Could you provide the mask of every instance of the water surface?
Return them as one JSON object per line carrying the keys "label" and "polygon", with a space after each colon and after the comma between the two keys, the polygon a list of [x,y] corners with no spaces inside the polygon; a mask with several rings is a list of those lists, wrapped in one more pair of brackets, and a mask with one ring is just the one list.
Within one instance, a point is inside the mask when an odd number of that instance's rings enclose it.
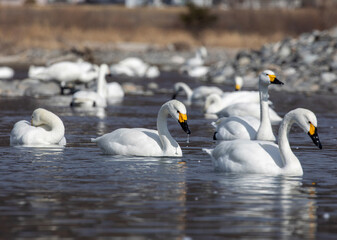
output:
{"label": "water surface", "polygon": [[[304,177],[272,177],[255,175],[229,174],[214,171],[209,156],[201,150],[203,147],[212,148],[216,143],[212,140],[213,130],[210,124],[211,120],[204,118],[200,107],[194,106],[188,108],[188,120],[191,130],[190,143],[186,143],[186,135],[174,120],[169,119],[169,130],[181,145],[184,156],[180,158],[150,158],[111,156],[103,155],[97,146],[90,142],[90,138],[99,136],[120,127],[142,127],[155,128],[157,113],[162,103],[170,99],[171,94],[159,93],[149,96],[127,95],[122,102],[108,107],[104,110],[82,111],[75,111],[68,107],[70,100],[68,96],[36,99],[30,98],[2,98],[0,102],[0,112],[1,116],[0,135],[1,160],[0,167],[0,231],[2,239],[31,239],[44,238],[85,239],[110,239],[114,237],[138,239],[305,239],[337,239],[337,176],[336,172],[337,118],[336,96],[291,94],[282,92],[273,92],[270,97],[274,103],[276,111],[282,115],[298,106],[308,108],[317,114],[319,135],[324,148],[320,151],[300,128],[295,127],[290,135],[292,149],[301,161],[304,172]],[[33,110],[38,107],[44,107],[56,113],[64,122],[66,129],[67,146],[63,148],[37,148],[9,147],[9,133],[14,123],[23,119],[28,120]],[[175,80],[164,74],[165,83],[162,79],[157,80],[161,87],[170,87]],[[197,82],[190,81],[191,86],[198,86]]]}

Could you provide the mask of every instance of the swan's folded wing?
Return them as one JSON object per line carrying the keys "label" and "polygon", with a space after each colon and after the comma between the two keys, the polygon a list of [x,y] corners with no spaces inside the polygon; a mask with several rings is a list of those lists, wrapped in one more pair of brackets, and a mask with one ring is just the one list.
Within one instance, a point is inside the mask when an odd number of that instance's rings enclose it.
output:
{"label": "swan's folded wing", "polygon": [[106,134],[99,138],[93,139],[93,142],[97,142],[98,146],[102,149],[104,153],[108,154],[123,155],[151,156],[160,155],[162,152],[162,148],[159,136],[157,131],[148,129],[140,128],[130,128],[132,129],[124,128],[120,128],[108,134]]}
{"label": "swan's folded wing", "polygon": [[46,130],[42,128],[38,127],[31,126],[31,124],[27,121],[23,120],[16,123],[13,128],[10,135],[10,145],[28,145],[47,144],[51,144],[48,142],[46,142],[44,137],[42,136],[45,136]]}

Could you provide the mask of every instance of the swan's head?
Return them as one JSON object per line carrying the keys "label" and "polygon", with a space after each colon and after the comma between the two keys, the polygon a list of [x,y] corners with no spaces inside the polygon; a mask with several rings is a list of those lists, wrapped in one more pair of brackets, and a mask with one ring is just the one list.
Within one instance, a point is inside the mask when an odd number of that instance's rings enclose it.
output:
{"label": "swan's head", "polygon": [[59,119],[56,115],[51,112],[47,110],[42,108],[35,109],[31,117],[31,125],[37,127],[41,126],[42,127],[50,126],[49,125],[52,119]]}
{"label": "swan's head", "polygon": [[168,102],[167,103],[168,109],[170,114],[173,118],[177,119],[183,130],[188,134],[192,133],[191,132],[188,126],[187,121],[187,113],[186,108],[184,104],[177,100],[172,100]]}
{"label": "swan's head", "polygon": [[275,73],[273,71],[269,70],[264,70],[259,76],[259,80],[260,84],[263,84],[267,86],[271,84],[278,84],[283,85],[284,83],[277,79]]}
{"label": "swan's head", "polygon": [[183,89],[183,85],[187,85],[186,84],[181,82],[176,82],[178,83],[175,83],[173,88],[174,92],[172,98],[172,99],[176,99],[176,98],[178,95]]}
{"label": "swan's head", "polygon": [[221,99],[220,95],[216,93],[211,93],[213,94],[208,95],[205,100],[204,108],[204,112],[211,113],[215,113],[216,111],[209,110],[213,107],[210,106],[217,107],[219,106],[217,105],[221,105]]}
{"label": "swan's head", "polygon": [[235,76],[235,81],[234,79],[235,83],[235,91],[237,91],[241,90],[243,83],[243,78],[240,76]]}
{"label": "swan's head", "polygon": [[315,115],[312,111],[306,109],[300,108],[298,108],[288,113],[292,115],[295,122],[306,132],[307,132],[310,137],[316,146],[318,146],[322,150],[322,146],[318,136],[317,127],[317,119]]}
{"label": "swan's head", "polygon": [[110,76],[111,74],[110,70],[107,64],[101,64],[100,67],[100,71],[103,75],[107,75]]}

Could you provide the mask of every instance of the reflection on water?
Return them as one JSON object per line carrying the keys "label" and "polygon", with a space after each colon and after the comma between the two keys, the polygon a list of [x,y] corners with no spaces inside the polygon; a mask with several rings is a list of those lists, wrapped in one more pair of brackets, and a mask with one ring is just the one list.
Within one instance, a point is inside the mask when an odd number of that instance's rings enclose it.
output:
{"label": "reflection on water", "polygon": [[[253,175],[251,176],[245,176],[226,178],[220,181],[226,192],[220,194],[225,197],[230,193],[236,196],[236,204],[231,206],[230,215],[239,218],[238,225],[243,228],[247,235],[254,235],[261,231],[265,234],[271,236],[277,232],[282,239],[288,239],[295,236],[305,239],[315,239],[316,235],[316,204],[315,200],[316,196],[314,187],[306,188],[302,188],[302,178],[274,177],[262,177]],[[238,226],[233,226],[233,230],[237,231]],[[254,225],[248,223],[254,219]],[[228,216],[228,210],[224,213]],[[249,220],[247,224],[245,219]]]}

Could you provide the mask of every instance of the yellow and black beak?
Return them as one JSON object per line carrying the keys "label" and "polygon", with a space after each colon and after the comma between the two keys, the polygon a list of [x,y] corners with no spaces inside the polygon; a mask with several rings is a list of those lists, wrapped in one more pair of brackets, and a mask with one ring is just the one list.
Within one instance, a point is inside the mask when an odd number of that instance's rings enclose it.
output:
{"label": "yellow and black beak", "polygon": [[317,129],[311,122],[310,125],[310,129],[308,133],[308,134],[311,138],[315,145],[319,147],[321,150],[322,148],[322,146],[318,136]]}
{"label": "yellow and black beak", "polygon": [[277,84],[284,85],[284,83],[277,79],[275,75],[268,75],[270,80],[270,83],[273,84]]}
{"label": "yellow and black beak", "polygon": [[241,88],[242,87],[238,84],[236,84],[235,87],[235,91],[239,91]]}
{"label": "yellow and black beak", "polygon": [[179,112],[179,117],[178,121],[182,128],[187,134],[191,134],[191,132],[188,126],[187,121],[187,115],[185,114],[183,114]]}

